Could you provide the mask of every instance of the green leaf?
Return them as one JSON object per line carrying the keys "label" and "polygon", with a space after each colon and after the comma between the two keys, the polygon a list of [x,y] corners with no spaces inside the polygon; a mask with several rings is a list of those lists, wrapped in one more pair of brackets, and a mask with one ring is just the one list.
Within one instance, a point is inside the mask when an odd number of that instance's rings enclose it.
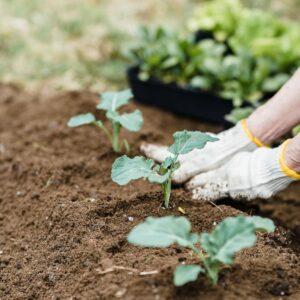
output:
{"label": "green leaf", "polygon": [[81,114],[73,117],[68,121],[68,126],[71,127],[75,127],[83,125],[92,124],[96,120],[93,114],[89,113],[85,114]]}
{"label": "green leaf", "polygon": [[167,217],[155,218],[149,217],[142,223],[136,226],[129,234],[127,239],[130,243],[141,246],[152,247],[166,247],[176,243],[182,246],[189,247],[193,246],[197,239],[196,235],[191,233],[191,225],[189,221],[184,217],[166,216]]}
{"label": "green leaf", "polygon": [[192,87],[206,90],[210,89],[212,86],[212,80],[207,77],[201,76],[198,75],[193,78],[192,79],[190,83],[190,84]]}
{"label": "green leaf", "polygon": [[108,110],[106,113],[106,117],[110,120],[116,122],[118,122],[119,113],[116,111]]}
{"label": "green leaf", "polygon": [[228,121],[234,124],[235,124],[244,119],[250,116],[254,109],[253,107],[245,107],[243,108],[236,108],[231,111],[230,114],[226,115],[225,118]]}
{"label": "green leaf", "polygon": [[133,97],[132,93],[130,89],[129,89],[118,92],[105,92],[101,94],[101,101],[97,106],[98,109],[115,111],[116,110],[120,107],[130,102],[128,101]]}
{"label": "green leaf", "polygon": [[113,181],[121,185],[125,185],[132,180],[136,180],[142,178],[148,179],[152,183],[157,183],[161,184],[165,182],[170,176],[170,171],[163,175],[160,175],[154,167],[154,161],[151,159],[146,159],[145,157],[139,156],[132,158],[130,158],[125,155],[117,159],[116,159],[112,167],[111,177]]}
{"label": "green leaf", "polygon": [[176,155],[181,154],[185,154],[195,149],[201,149],[205,146],[207,142],[213,142],[218,140],[218,139],[209,135],[208,134],[197,131],[187,131],[186,130],[177,132],[173,135],[174,141],[173,145],[171,145],[168,149],[170,152]]}
{"label": "green leaf", "polygon": [[173,157],[168,157],[162,162],[161,167],[165,169],[169,168],[175,161],[175,158]]}
{"label": "green leaf", "polygon": [[150,76],[149,73],[145,72],[140,72],[138,76],[138,77],[141,81],[145,81],[149,80]]}
{"label": "green leaf", "polygon": [[284,83],[286,83],[290,76],[289,74],[281,73],[272,77],[266,78],[263,83],[262,89],[266,92],[274,92],[278,90],[282,87]]}
{"label": "green leaf", "polygon": [[255,232],[255,228],[253,220],[243,216],[239,216],[237,217],[231,217],[227,218],[220,223],[215,228],[210,234],[206,233],[201,234],[200,239],[201,245],[210,257],[211,261],[217,261],[226,264],[232,264],[235,253],[245,248],[251,247],[255,244],[256,240]]}
{"label": "green leaf", "polygon": [[173,281],[175,286],[181,286],[189,282],[197,280],[199,273],[204,273],[204,271],[200,266],[196,265],[180,265],[178,266],[177,266],[175,271]]}
{"label": "green leaf", "polygon": [[122,126],[130,131],[136,132],[140,130],[142,126],[143,122],[143,118],[141,112],[138,110],[133,111],[135,112],[129,113],[125,113],[122,115],[116,117],[116,119]]}
{"label": "green leaf", "polygon": [[154,161],[151,159],[147,159],[141,156],[138,156],[131,159],[125,155],[124,155],[115,160],[112,166],[112,170],[111,174],[112,180],[120,185],[125,185],[131,181],[142,178],[147,178],[153,172],[152,168],[154,165]]}
{"label": "green leaf", "polygon": [[169,170],[166,174],[162,175],[161,175],[156,172],[152,172],[152,173],[148,175],[148,179],[150,181],[148,182],[161,184],[167,181],[170,176],[170,172]]}
{"label": "green leaf", "polygon": [[179,63],[179,59],[176,57],[170,57],[168,58],[161,64],[161,68],[165,69],[170,68],[175,66]]}
{"label": "green leaf", "polygon": [[292,132],[293,136],[295,136],[300,133],[300,124],[298,125],[297,126],[293,128]]}
{"label": "green leaf", "polygon": [[274,222],[271,220],[267,218],[263,218],[259,216],[248,216],[250,217],[246,217],[246,219],[251,221],[254,226],[255,231],[263,232],[267,232],[269,233],[274,232],[275,228]]}

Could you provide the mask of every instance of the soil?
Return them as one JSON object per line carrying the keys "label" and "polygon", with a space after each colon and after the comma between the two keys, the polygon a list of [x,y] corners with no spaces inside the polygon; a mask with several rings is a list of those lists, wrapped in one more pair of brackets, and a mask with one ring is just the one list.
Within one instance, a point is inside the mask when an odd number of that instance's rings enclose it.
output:
{"label": "soil", "polygon": [[[97,95],[86,92],[72,92],[53,95],[32,95],[11,86],[0,86],[0,299],[243,299],[300,299],[300,261],[299,257],[300,215],[300,185],[296,184],[272,199],[249,202],[235,202],[229,199],[220,200],[217,206],[204,202],[191,200],[190,195],[182,188],[175,188],[172,195],[172,207],[169,211],[160,207],[162,197],[159,187],[140,180],[121,188],[110,180],[110,166],[116,158],[102,132],[95,128],[86,127],[71,129],[65,125],[69,117],[81,112],[91,111],[101,117],[101,113],[95,111],[95,105],[98,101]],[[274,234],[260,234],[256,246],[238,254],[232,267],[223,269],[217,286],[213,287],[203,275],[197,281],[180,288],[173,287],[171,274],[178,263],[193,260],[191,253],[176,246],[165,249],[146,249],[129,245],[126,241],[126,236],[133,226],[144,220],[147,216],[180,215],[179,206],[185,209],[195,232],[211,231],[215,222],[219,222],[226,217],[244,213],[257,214],[273,218],[279,226]],[[141,106],[146,123],[139,134],[126,134],[135,154],[141,141],[150,141],[160,143],[171,143],[173,131],[184,129],[220,131],[221,129],[147,107]]]}

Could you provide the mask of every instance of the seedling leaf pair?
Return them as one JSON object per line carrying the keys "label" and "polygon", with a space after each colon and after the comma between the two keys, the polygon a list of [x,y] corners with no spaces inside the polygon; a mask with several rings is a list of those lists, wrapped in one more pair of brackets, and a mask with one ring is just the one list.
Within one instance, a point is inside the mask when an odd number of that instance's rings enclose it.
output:
{"label": "seedling leaf pair", "polygon": [[148,180],[149,182],[161,184],[164,196],[165,207],[168,207],[171,191],[171,179],[173,174],[180,166],[178,158],[181,155],[186,154],[195,149],[201,149],[205,146],[207,142],[213,142],[219,140],[205,133],[194,131],[187,131],[186,130],[177,132],[173,135],[174,139],[174,143],[168,149],[171,155],[164,160],[161,164],[155,164],[152,159],[147,159],[141,156],[133,158],[130,158],[126,156],[122,156],[115,161],[112,167],[112,180],[120,185],[124,185],[128,183],[132,180],[143,178]]}
{"label": "seedling leaf pair", "polygon": [[111,121],[112,132],[109,131],[105,126],[102,121],[96,119],[94,115],[90,113],[78,115],[71,118],[68,123],[68,127],[75,127],[85,125],[93,125],[97,126],[103,130],[107,136],[111,143],[114,151],[119,153],[122,149],[123,144],[128,151],[129,147],[127,140],[119,141],[119,134],[122,127],[130,131],[136,132],[140,130],[142,126],[143,122],[143,118],[141,113],[138,109],[131,113],[120,114],[117,110],[121,107],[129,103],[130,99],[132,98],[132,94],[130,90],[124,90],[119,92],[106,92],[101,94],[101,102],[97,105],[97,109],[105,110],[107,119]]}
{"label": "seedling leaf pair", "polygon": [[[203,264],[205,271],[199,265],[190,265],[178,266],[174,274],[174,285],[179,286],[191,281],[196,280],[199,273],[204,272],[211,281],[216,284],[218,280],[218,274],[222,265],[232,264],[236,253],[243,249],[251,247],[256,243],[256,231],[267,232],[273,232],[276,228],[271,220],[257,216],[251,217],[240,216],[227,218],[217,225],[211,233],[203,233],[200,235],[191,232],[191,223],[184,217],[165,216],[167,217],[155,218],[150,217],[144,222],[136,226],[129,234],[127,239],[131,244],[147,247],[166,247],[175,244],[192,249]],[[201,248],[197,247],[200,242]]]}

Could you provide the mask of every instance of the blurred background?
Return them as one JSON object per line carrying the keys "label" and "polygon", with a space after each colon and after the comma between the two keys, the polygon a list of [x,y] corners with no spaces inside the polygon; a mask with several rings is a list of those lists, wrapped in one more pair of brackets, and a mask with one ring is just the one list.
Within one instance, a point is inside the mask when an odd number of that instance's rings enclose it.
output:
{"label": "blurred background", "polygon": [[[69,90],[90,89],[94,91],[102,91],[108,88],[115,88],[126,85],[125,71],[128,61],[124,55],[130,44],[135,42],[139,26],[144,25],[156,26],[161,25],[177,30],[184,31],[186,26],[194,11],[204,1],[188,0],[76,0],[52,1],[29,0],[0,0],[0,82],[5,83],[16,83],[30,90],[42,89],[51,90]],[[248,7],[260,8],[286,19],[299,19],[300,9],[300,0],[261,0],[251,1],[241,1]]]}

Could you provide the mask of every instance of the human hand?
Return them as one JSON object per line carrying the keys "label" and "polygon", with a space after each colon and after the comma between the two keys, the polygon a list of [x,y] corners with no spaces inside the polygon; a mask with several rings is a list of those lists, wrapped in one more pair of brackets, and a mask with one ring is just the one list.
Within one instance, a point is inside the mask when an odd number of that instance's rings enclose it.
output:
{"label": "human hand", "polygon": [[[173,182],[178,184],[183,183],[198,174],[218,168],[224,164],[236,154],[242,151],[252,151],[258,148],[250,139],[243,128],[242,124],[238,123],[235,127],[220,133],[215,136],[220,140],[213,143],[209,143],[202,149],[196,149],[187,154],[179,156],[180,168],[176,170],[173,176]],[[160,163],[173,154],[168,151],[168,146],[163,146],[145,143],[143,143],[140,149],[147,157],[151,158]]]}
{"label": "human hand", "polygon": [[269,198],[288,186],[292,182],[296,180],[284,172],[284,149],[284,145],[274,149],[264,148],[260,148],[252,152],[242,152],[235,155],[230,161],[219,168],[196,176],[186,184],[187,189],[193,193],[193,199],[212,201],[223,198],[231,197],[233,199],[241,199],[249,200],[257,198]]}

